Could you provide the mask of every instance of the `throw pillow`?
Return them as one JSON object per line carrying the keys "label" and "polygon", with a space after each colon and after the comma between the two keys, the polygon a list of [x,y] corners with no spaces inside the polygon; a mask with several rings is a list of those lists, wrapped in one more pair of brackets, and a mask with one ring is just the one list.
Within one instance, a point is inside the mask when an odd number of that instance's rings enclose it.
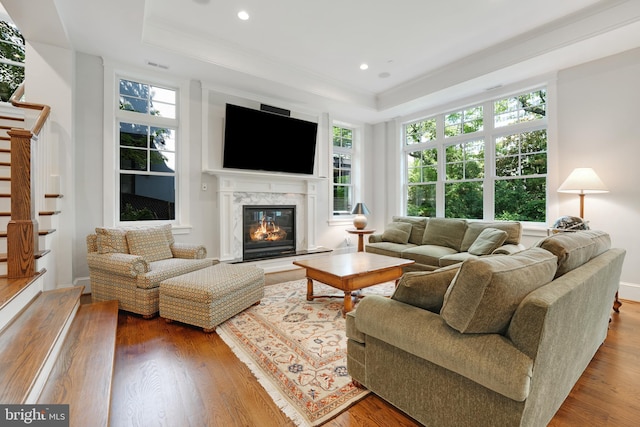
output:
{"label": "throw pillow", "polygon": [[600,231],[592,231],[580,231],[560,233],[549,236],[535,245],[547,250],[557,256],[558,260],[558,265],[556,278],[584,264],[594,257],[600,254],[610,248],[610,238],[608,234]]}
{"label": "throw pillow", "polygon": [[167,237],[166,230],[161,227],[154,227],[143,229],[133,229],[127,230],[126,235],[130,253],[134,255],[142,256],[148,262],[152,262],[172,258],[172,252]]}
{"label": "throw pillow", "polygon": [[408,243],[410,243],[418,245],[422,244],[423,237],[427,222],[427,218],[423,217],[392,216],[392,222],[397,222],[408,223],[412,225],[411,232]]}
{"label": "throw pillow", "polygon": [[485,228],[478,236],[468,250],[469,253],[475,255],[486,255],[490,254],[504,243],[508,235],[507,231],[500,230],[493,228]]}
{"label": "throw pillow", "polygon": [[126,230],[118,228],[112,228],[98,227],[95,229],[97,237],[96,241],[98,253],[102,254],[113,253],[129,253],[126,237]]}
{"label": "throw pillow", "polygon": [[445,294],[443,305],[440,314],[447,324],[462,333],[495,333],[504,334],[516,309],[525,296],[534,290],[553,281],[557,266],[557,257],[544,249],[534,247],[512,255],[498,255],[466,260]]}
{"label": "throw pillow", "polygon": [[460,252],[460,247],[467,228],[467,224],[466,220],[445,218],[429,218],[423,238],[422,244],[427,245],[434,245],[448,247]]}
{"label": "throw pillow", "polygon": [[391,298],[398,301],[436,313],[438,314],[443,304],[444,296],[449,286],[460,268],[460,264],[458,264],[431,271],[416,271],[403,274]]}
{"label": "throw pillow", "polygon": [[408,243],[412,227],[412,225],[408,223],[398,222],[392,222],[386,226],[384,231],[381,237],[383,241],[404,244]]}

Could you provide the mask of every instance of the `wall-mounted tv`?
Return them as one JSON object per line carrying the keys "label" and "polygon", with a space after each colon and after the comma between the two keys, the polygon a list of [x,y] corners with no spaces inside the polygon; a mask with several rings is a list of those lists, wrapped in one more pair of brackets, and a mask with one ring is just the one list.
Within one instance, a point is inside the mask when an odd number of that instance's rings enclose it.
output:
{"label": "wall-mounted tv", "polygon": [[317,123],[311,122],[273,113],[230,104],[226,104],[226,109],[223,156],[223,167],[240,169],[305,174],[313,174],[315,158],[317,129]]}

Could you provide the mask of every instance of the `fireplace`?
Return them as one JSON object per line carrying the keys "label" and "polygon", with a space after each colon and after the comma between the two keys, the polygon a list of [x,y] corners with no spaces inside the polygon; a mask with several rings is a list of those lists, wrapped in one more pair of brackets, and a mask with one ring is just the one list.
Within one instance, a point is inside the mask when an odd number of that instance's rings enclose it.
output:
{"label": "fireplace", "polygon": [[295,218],[295,206],[291,205],[243,205],[243,261],[276,257],[296,253]]}

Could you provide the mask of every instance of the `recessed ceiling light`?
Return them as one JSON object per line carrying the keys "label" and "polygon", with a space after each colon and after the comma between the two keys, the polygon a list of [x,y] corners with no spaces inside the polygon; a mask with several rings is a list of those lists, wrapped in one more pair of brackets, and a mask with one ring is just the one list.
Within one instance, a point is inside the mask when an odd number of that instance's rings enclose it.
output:
{"label": "recessed ceiling light", "polygon": [[360,69],[363,70],[367,70],[369,68],[368,64],[364,63],[363,62],[360,66]]}
{"label": "recessed ceiling light", "polygon": [[239,19],[245,21],[249,19],[249,15],[247,11],[242,10],[240,11],[239,11],[237,15]]}

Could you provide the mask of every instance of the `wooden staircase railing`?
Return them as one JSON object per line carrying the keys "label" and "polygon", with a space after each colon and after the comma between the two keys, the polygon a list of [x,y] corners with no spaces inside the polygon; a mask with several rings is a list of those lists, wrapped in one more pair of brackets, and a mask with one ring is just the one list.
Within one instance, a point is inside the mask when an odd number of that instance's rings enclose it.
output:
{"label": "wooden staircase railing", "polygon": [[24,93],[24,81],[10,98],[10,102],[17,107],[40,111],[32,129],[13,129],[7,132],[11,139],[11,219],[7,227],[7,278],[19,278],[30,277],[35,274],[35,255],[38,251],[38,225],[34,201],[35,197],[35,172],[32,162],[35,152],[35,146],[39,134],[50,115],[50,107],[43,104],[37,104],[20,101]]}

